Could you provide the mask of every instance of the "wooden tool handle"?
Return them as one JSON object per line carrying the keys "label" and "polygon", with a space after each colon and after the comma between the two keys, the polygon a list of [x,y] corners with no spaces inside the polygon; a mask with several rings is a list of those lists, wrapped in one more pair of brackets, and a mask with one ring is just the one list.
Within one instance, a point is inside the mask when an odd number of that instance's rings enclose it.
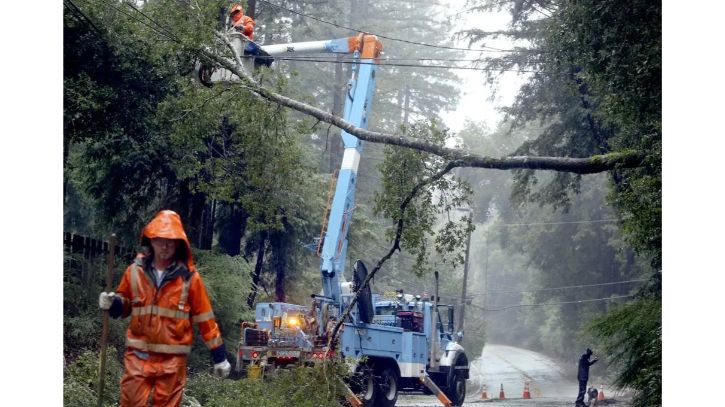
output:
{"label": "wooden tool handle", "polygon": [[[109,326],[109,310],[103,310],[102,327],[102,333],[100,347],[100,361],[99,376],[97,392],[98,397],[97,402],[98,407],[102,407],[102,398],[105,379],[106,363],[106,354]],[[116,235],[112,233],[109,238],[108,247],[108,252],[106,264],[106,281],[105,292],[110,292],[112,288],[113,269],[115,258]]]}

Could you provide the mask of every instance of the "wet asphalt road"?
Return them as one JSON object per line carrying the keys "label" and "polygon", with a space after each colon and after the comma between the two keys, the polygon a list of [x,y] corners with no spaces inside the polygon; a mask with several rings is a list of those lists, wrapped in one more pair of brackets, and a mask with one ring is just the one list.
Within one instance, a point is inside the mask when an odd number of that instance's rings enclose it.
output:
{"label": "wet asphalt road", "polygon": [[[578,386],[575,376],[576,366],[562,367],[556,362],[544,355],[524,349],[508,346],[487,344],[482,355],[471,363],[470,378],[467,382],[467,396],[464,406],[519,407],[572,407],[578,391]],[[396,407],[424,407],[441,405],[434,396],[416,395],[400,395]],[[603,384],[606,398],[604,405],[616,407],[629,407],[626,397],[607,390],[607,383],[598,383],[594,376],[588,385],[598,387]],[[527,380],[530,384],[531,399],[523,399],[524,384]],[[488,400],[481,400],[484,384],[487,388]],[[505,400],[498,400],[503,385]]]}

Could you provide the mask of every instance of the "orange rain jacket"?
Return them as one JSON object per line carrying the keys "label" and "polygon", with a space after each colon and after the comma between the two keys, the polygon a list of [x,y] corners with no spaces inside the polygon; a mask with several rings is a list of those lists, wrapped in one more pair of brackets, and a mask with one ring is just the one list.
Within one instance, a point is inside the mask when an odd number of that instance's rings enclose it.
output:
{"label": "orange rain jacket", "polygon": [[231,15],[232,25],[234,27],[245,35],[251,40],[253,39],[254,28],[256,24],[254,20],[250,17],[246,15],[245,16],[243,11],[240,12],[236,12]]}
{"label": "orange rain jacket", "polygon": [[169,210],[163,210],[142,230],[142,246],[150,246],[150,239],[155,237],[182,240],[177,250],[177,261],[166,272],[158,290],[155,283],[156,277],[151,268],[151,257],[140,253],[132,264],[126,270],[116,291],[117,296],[110,311],[112,318],[132,316],[127,332],[126,347],[141,351],[168,354],[189,354],[193,339],[192,323],[196,323],[204,342],[212,352],[214,363],[221,363],[226,357],[222,338],[204,285],[192,259],[191,248],[183,228],[179,215]]}

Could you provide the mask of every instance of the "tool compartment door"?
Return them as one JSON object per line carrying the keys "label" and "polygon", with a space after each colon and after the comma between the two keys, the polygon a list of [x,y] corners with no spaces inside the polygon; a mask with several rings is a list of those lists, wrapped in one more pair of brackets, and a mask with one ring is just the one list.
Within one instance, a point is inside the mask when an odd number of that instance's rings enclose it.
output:
{"label": "tool compartment door", "polygon": [[428,348],[425,334],[417,332],[408,331],[402,334],[402,354],[399,362],[401,377],[412,377],[417,378],[424,374],[427,361],[428,352]]}

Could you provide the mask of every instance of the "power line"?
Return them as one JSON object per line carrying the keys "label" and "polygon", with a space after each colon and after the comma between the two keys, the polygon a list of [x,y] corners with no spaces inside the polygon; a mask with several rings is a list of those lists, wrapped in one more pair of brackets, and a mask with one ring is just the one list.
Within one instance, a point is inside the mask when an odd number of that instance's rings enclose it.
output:
{"label": "power line", "polygon": [[[104,0],[100,0],[100,2],[124,15],[145,26],[160,35],[167,38],[172,41],[182,44],[181,40],[165,27],[153,19],[148,16],[140,10],[124,2],[126,4],[139,14],[141,14],[158,27],[160,27],[165,30],[163,32],[129,13],[111,3]],[[98,4],[98,0],[79,0],[87,4],[94,3]]]}
{"label": "power line", "polygon": [[577,285],[557,287],[552,287],[521,291],[501,290],[497,290],[483,291],[487,294],[492,293],[530,293],[534,292],[555,290],[575,288],[594,287],[600,286],[604,286],[637,282],[644,282],[649,281],[646,279],[632,279],[634,280],[629,280],[612,282],[592,284]]}
{"label": "power line", "polygon": [[[149,28],[153,31],[175,42],[183,45],[180,39],[173,34],[169,29],[150,17],[141,10],[130,4],[124,3],[134,11],[140,14],[157,27],[154,27],[124,11],[110,3],[104,0],[99,0],[108,6]],[[484,71],[506,71],[522,73],[546,73],[541,71],[518,69],[500,69],[490,68],[462,67],[446,65],[401,64],[382,63],[378,63],[377,66],[387,66],[406,67],[425,68],[454,69]],[[316,59],[295,57],[273,57],[277,60],[293,60],[309,62],[338,63],[336,64],[374,64],[369,62],[343,61],[339,61],[325,60],[318,57]],[[87,3],[91,0],[80,0]],[[381,38],[387,38],[382,35]],[[422,43],[419,45],[427,45]],[[264,56],[258,58],[265,58]]]}
{"label": "power line", "polygon": [[[467,62],[476,63],[492,61],[498,61],[494,58],[481,58],[467,59],[445,58],[402,58],[385,56],[378,58],[383,61],[434,61],[457,62]],[[343,61],[350,61],[354,60],[350,53],[346,55],[343,54],[333,55],[322,54],[324,55],[313,55],[315,56],[299,55],[292,56],[284,58],[305,60],[306,59],[324,59],[336,61],[338,60],[338,55],[343,55],[344,56]],[[243,58],[274,58],[272,57],[248,55],[244,55]]]}
{"label": "power line", "polygon": [[289,60],[304,62],[316,62],[336,64],[349,64],[374,65],[382,67],[387,66],[405,67],[428,68],[457,69],[483,71],[507,71],[523,73],[551,73],[542,71],[519,69],[505,69],[469,67],[465,67],[446,65],[435,65],[413,64],[380,63],[368,62],[344,61],[338,61],[307,58],[303,59],[295,57],[256,57],[260,59]]}
{"label": "power line", "polygon": [[85,15],[71,0],[64,0],[64,1],[73,15],[77,18],[84,20],[92,27],[99,36],[103,37],[102,31],[92,22],[90,18]]}
{"label": "power line", "polygon": [[442,49],[481,52],[538,52],[536,51],[522,49],[518,50],[513,50],[501,49],[493,47],[485,47],[485,49],[477,49],[454,47],[444,46],[418,42],[391,37],[341,25],[327,21],[321,19],[313,16],[298,12],[265,0],[258,0],[260,1],[274,7],[285,10],[291,13],[323,23],[344,29],[361,33],[366,33],[374,35],[378,37],[390,40],[416,45]]}
{"label": "power line", "polygon": [[611,222],[618,222],[620,219],[599,219],[595,220],[591,220],[569,221],[547,222],[525,223],[509,223],[499,224],[498,226],[512,227],[519,226],[549,225],[572,224],[598,223]]}
{"label": "power line", "polygon": [[592,302],[603,301],[607,301],[617,299],[633,297],[635,295],[624,295],[620,296],[615,296],[602,298],[590,299],[579,300],[573,301],[557,302],[549,303],[525,304],[519,304],[507,306],[499,308],[488,309],[478,305],[474,304],[466,304],[468,305],[486,312],[491,311],[500,311],[513,308],[543,306],[556,305],[575,304]]}
{"label": "power line", "polygon": [[181,40],[176,37],[170,29],[164,26],[160,23],[154,19],[153,19],[141,10],[135,6],[127,2],[124,2],[127,6],[143,16],[152,23],[158,27],[164,30],[168,37],[173,38],[176,42],[181,44]]}

